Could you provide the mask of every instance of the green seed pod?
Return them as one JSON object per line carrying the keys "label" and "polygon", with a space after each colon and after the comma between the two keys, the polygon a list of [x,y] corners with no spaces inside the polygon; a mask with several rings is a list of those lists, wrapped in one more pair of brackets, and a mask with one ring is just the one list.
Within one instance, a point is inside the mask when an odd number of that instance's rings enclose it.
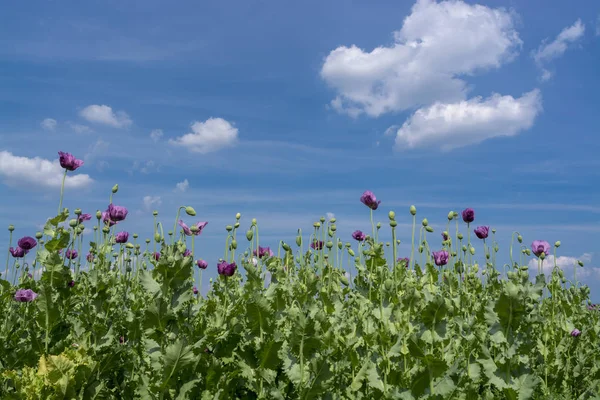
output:
{"label": "green seed pod", "polygon": [[238,212],[235,217],[238,221],[241,217],[241,213]]}
{"label": "green seed pod", "polygon": [[187,206],[186,208],[185,206],[185,212],[190,216],[194,216],[196,215],[196,211],[191,206]]}
{"label": "green seed pod", "polygon": [[171,236],[173,235],[173,232],[172,231],[168,231],[168,235]]}
{"label": "green seed pod", "polygon": [[496,229],[494,227],[492,230],[493,235],[494,234],[496,233]]}
{"label": "green seed pod", "polygon": [[428,222],[427,218],[425,218],[422,220],[422,224],[424,227],[428,226]]}
{"label": "green seed pod", "polygon": [[334,232],[330,229],[328,231],[328,235],[329,237],[333,237],[334,236]]}
{"label": "green seed pod", "polygon": [[235,229],[239,228],[240,224],[241,223],[237,222],[234,224],[234,227]]}
{"label": "green seed pod", "polygon": [[418,249],[419,253],[422,253],[424,249],[424,248],[421,244]]}
{"label": "green seed pod", "polygon": [[106,226],[102,228],[103,233],[108,234],[110,232],[110,228]]}
{"label": "green seed pod", "polygon": [[554,245],[556,248],[560,247],[561,243],[560,241],[556,241]]}
{"label": "green seed pod", "polygon": [[346,242],[345,245],[346,248],[351,248],[351,243],[350,242]]}
{"label": "green seed pod", "polygon": [[476,264],[474,265],[473,266],[473,272],[476,273],[479,271],[479,266],[480,265]]}
{"label": "green seed pod", "polygon": [[140,247],[140,244],[136,244],[135,247],[136,249],[140,249],[141,245]]}
{"label": "green seed pod", "polygon": [[354,253],[353,249],[348,249],[348,254],[352,257],[356,256],[355,255],[355,251]]}
{"label": "green seed pod", "polygon": [[38,240],[42,238],[43,236],[44,235],[40,232],[36,232],[35,236]]}
{"label": "green seed pod", "polygon": [[80,215],[82,214],[82,210],[80,208],[76,208],[74,211],[75,215],[79,216]]}
{"label": "green seed pod", "polygon": [[580,267],[583,267],[584,265],[584,263],[580,260],[577,261],[577,262]]}
{"label": "green seed pod", "polygon": [[327,241],[326,243],[326,247],[329,249],[331,249],[333,246],[333,242],[331,241]]}
{"label": "green seed pod", "polygon": [[154,217],[158,216],[158,211],[154,210],[152,214],[154,215],[152,216],[156,216]]}
{"label": "green seed pod", "polygon": [[387,291],[391,291],[392,290],[394,285],[393,280],[388,278],[388,279],[385,280],[384,284],[385,288]]}
{"label": "green seed pod", "polygon": [[457,236],[458,239],[461,240],[463,239],[463,237],[462,233],[458,233]]}
{"label": "green seed pod", "polygon": [[154,238],[155,242],[157,242],[157,243],[161,241],[161,237],[159,233],[157,233],[159,232],[155,233]]}
{"label": "green seed pod", "polygon": [[519,243],[522,243],[523,239],[521,235],[518,235],[517,238]]}
{"label": "green seed pod", "polygon": [[450,222],[454,217],[454,212],[452,211],[451,210],[448,214],[447,218]]}
{"label": "green seed pod", "polygon": [[246,233],[246,237],[248,241],[252,241],[253,237],[253,232],[252,230],[248,230]]}
{"label": "green seed pod", "polygon": [[411,214],[411,215],[415,216],[417,212],[416,207],[413,205],[411,205],[409,210]]}
{"label": "green seed pod", "polygon": [[349,286],[349,282],[348,278],[344,275],[341,275],[340,277],[340,281],[343,285],[348,286]]}
{"label": "green seed pod", "polygon": [[471,246],[469,250],[471,254],[471,255],[475,255],[475,248]]}
{"label": "green seed pod", "polygon": [[13,232],[15,229],[14,224],[13,226],[12,224],[8,226],[8,228],[9,232]]}
{"label": "green seed pod", "polygon": [[232,231],[233,228],[232,225],[227,225],[226,227],[226,231],[228,232]]}
{"label": "green seed pod", "polygon": [[99,230],[98,229],[98,226],[94,226],[93,229],[95,231]]}
{"label": "green seed pod", "polygon": [[393,211],[389,211],[388,216],[388,217],[391,221],[395,220],[395,212]]}
{"label": "green seed pod", "polygon": [[393,228],[397,227],[398,224],[397,223],[395,220],[391,220],[390,222],[390,226]]}
{"label": "green seed pod", "polygon": [[148,244],[152,241],[149,239],[145,239],[145,243]]}
{"label": "green seed pod", "polygon": [[231,245],[232,249],[235,249],[233,250],[237,249],[237,242],[236,240],[232,240]]}
{"label": "green seed pod", "polygon": [[539,256],[540,259],[543,260],[544,260],[546,256],[544,252],[542,252]]}
{"label": "green seed pod", "polygon": [[282,248],[287,252],[290,251],[290,247],[287,243],[283,242],[282,244]]}
{"label": "green seed pod", "polygon": [[320,217],[320,222],[323,223],[327,220],[326,219],[325,217]]}
{"label": "green seed pod", "polygon": [[330,226],[330,228],[334,233],[337,229],[337,226],[334,224]]}
{"label": "green seed pod", "polygon": [[136,233],[135,233],[132,235],[134,239],[136,239],[140,236]]}
{"label": "green seed pod", "polygon": [[102,217],[102,213],[101,211],[97,211],[96,214],[97,221],[98,219],[99,221]]}
{"label": "green seed pod", "polygon": [[251,221],[251,223],[254,227],[257,223],[257,222],[256,218],[253,218]]}
{"label": "green seed pod", "polygon": [[115,184],[112,188],[112,193],[114,194],[118,192],[118,184]]}
{"label": "green seed pod", "polygon": [[313,223],[313,227],[318,228],[322,225],[318,222],[314,222],[316,223]]}
{"label": "green seed pod", "polygon": [[431,226],[427,226],[425,227],[426,231],[431,233],[435,231],[434,230]]}
{"label": "green seed pod", "polygon": [[296,243],[298,247],[299,245],[299,248],[302,244],[302,236],[298,235],[296,238]]}
{"label": "green seed pod", "polygon": [[198,227],[195,225],[193,225],[189,228],[192,233],[195,233],[199,231]]}
{"label": "green seed pod", "polygon": [[465,252],[467,251],[467,246],[466,245],[462,245],[462,251]]}
{"label": "green seed pod", "polygon": [[381,228],[381,224],[379,221],[376,225],[376,228],[379,230]]}
{"label": "green seed pod", "polygon": [[134,246],[133,244],[128,242],[127,244],[126,242],[126,248],[131,249],[135,248],[134,247]]}
{"label": "green seed pod", "polygon": [[454,218],[457,218],[459,215],[459,213],[455,211],[452,213],[454,214]]}
{"label": "green seed pod", "polygon": [[515,275],[515,273],[511,271],[508,271],[507,273],[507,277],[510,279],[514,279]]}
{"label": "green seed pod", "polygon": [[340,251],[343,247],[343,242],[339,240],[338,239],[337,246]]}
{"label": "green seed pod", "polygon": [[336,218],[332,218],[328,221],[332,224],[334,224],[336,222]]}

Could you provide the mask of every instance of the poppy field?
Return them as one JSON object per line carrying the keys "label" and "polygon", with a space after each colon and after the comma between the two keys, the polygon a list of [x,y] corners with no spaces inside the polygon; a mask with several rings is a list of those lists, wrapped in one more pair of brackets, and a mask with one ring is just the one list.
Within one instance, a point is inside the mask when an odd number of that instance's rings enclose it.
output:
{"label": "poppy field", "polygon": [[[154,212],[154,238],[141,238],[118,228],[129,217],[127,208],[118,204],[114,185],[107,209],[93,214],[62,208],[63,190],[57,212],[38,233],[21,234],[18,226],[10,226],[10,247],[0,279],[0,399],[205,399],[600,399],[600,307],[590,303],[590,289],[545,260],[548,255],[555,255],[561,245],[512,233],[509,264],[497,265],[496,230],[477,221],[475,209],[449,212],[446,231],[436,233],[426,219],[418,221],[416,206],[406,207],[413,224],[410,255],[398,255],[396,213],[389,211],[385,228],[374,219],[384,205],[370,190],[357,197],[357,206],[370,213],[371,223],[368,232],[356,230],[350,237],[338,237],[335,219],[316,221],[308,233],[299,230],[294,244],[281,241],[277,249],[261,246],[258,221],[243,223],[239,213],[228,227],[222,260],[198,259],[194,248],[208,222],[204,221],[189,226],[180,218],[197,216],[193,206],[181,206],[165,230]],[[218,276],[205,296],[199,290],[203,283],[195,278],[195,269],[217,268]],[[68,153],[58,152],[65,176],[84,164]],[[392,241],[387,244],[379,240],[380,229],[391,229]],[[83,230],[93,230],[93,239],[84,249]],[[533,256],[539,267],[530,271],[528,264]]]}

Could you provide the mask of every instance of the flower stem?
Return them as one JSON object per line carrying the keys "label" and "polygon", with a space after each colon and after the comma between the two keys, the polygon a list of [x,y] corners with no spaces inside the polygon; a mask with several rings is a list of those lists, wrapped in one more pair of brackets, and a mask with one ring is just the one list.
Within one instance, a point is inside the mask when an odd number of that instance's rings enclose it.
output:
{"label": "flower stem", "polygon": [[64,186],[67,173],[67,169],[65,169],[62,181],[61,188],[60,199],[59,203],[58,212],[59,216],[61,214],[63,197],[64,190]]}

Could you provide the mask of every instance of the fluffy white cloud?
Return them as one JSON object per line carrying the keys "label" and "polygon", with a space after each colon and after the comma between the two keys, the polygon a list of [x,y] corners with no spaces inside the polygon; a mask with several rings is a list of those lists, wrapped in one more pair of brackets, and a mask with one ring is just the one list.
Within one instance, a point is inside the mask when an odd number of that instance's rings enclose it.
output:
{"label": "fluffy white cloud", "polygon": [[333,108],[354,116],[364,113],[375,117],[387,112],[404,110],[437,102],[456,102],[466,98],[467,85],[459,76],[469,75],[483,69],[497,68],[514,58],[522,43],[513,26],[515,15],[501,8],[495,9],[480,5],[471,5],[461,1],[447,1],[439,3],[433,0],[418,0],[413,7],[410,15],[405,18],[401,29],[394,33],[394,44],[388,47],[380,46],[369,52],[352,45],[351,47],[342,46],[332,51],[326,58],[321,71],[322,78],[339,94],[330,104]]}
{"label": "fluffy white cloud", "polygon": [[[464,146],[479,143],[489,138],[503,136],[514,136],[520,131],[531,127],[536,117],[542,111],[540,91],[536,89],[517,98],[495,94],[483,101],[480,97],[460,102],[447,104],[439,102],[427,107],[418,110],[397,130],[395,144],[396,150],[430,146],[438,147],[445,151]],[[388,134],[394,131],[387,129]]]}
{"label": "fluffy white cloud", "polygon": [[569,45],[575,42],[583,36],[585,29],[584,24],[578,19],[573,25],[562,30],[556,38],[556,39],[551,42],[544,40],[537,50],[532,52],[532,56],[537,64],[542,70],[541,78],[543,81],[547,80],[552,76],[551,72],[543,67],[544,64],[563,55],[568,48]]}
{"label": "fluffy white cloud", "polygon": [[150,211],[151,209],[161,205],[162,203],[160,196],[145,196],[143,199],[143,206],[146,211]]}
{"label": "fluffy white cloud", "polygon": [[92,133],[93,131],[91,128],[85,125],[68,122],[69,127],[74,131],[79,134],[83,134]]}
{"label": "fluffy white cloud", "polygon": [[163,131],[160,129],[155,129],[151,131],[150,136],[151,138],[155,143],[158,142],[163,135]]}
{"label": "fluffy white cloud", "polygon": [[183,179],[185,180],[176,184],[176,188],[178,191],[185,192],[189,187],[189,183],[187,179]]}
{"label": "fluffy white cloud", "polygon": [[43,129],[47,130],[54,131],[57,125],[57,121],[55,119],[49,118],[45,118],[40,124]]}
{"label": "fluffy white cloud", "polygon": [[[591,266],[589,265],[592,259],[592,253],[585,253],[578,258],[566,256],[560,256],[556,257],[556,264],[558,268],[562,269],[565,274],[566,279],[573,280],[573,269],[577,268],[576,276],[578,281],[581,279],[586,281],[595,280],[600,280],[600,268]],[[544,274],[549,275],[554,268],[555,260],[553,255],[548,255],[544,260],[542,266],[542,270]],[[538,268],[538,259],[534,257],[530,260],[528,264],[530,271],[537,272]],[[578,259],[584,263],[584,267],[580,267],[578,264]]]}
{"label": "fluffy white cloud", "polygon": [[170,144],[187,148],[189,151],[204,154],[222,149],[233,145],[237,142],[238,136],[238,129],[234,127],[231,123],[221,118],[210,118],[204,122],[195,121],[191,126],[192,132],[177,138],[168,140]]}
{"label": "fluffy white cloud", "polygon": [[[5,151],[0,151],[0,175],[5,183],[12,186],[22,187],[26,185],[38,186],[48,188],[60,188],[64,172],[59,163],[58,158],[54,161],[47,160],[37,157],[32,158],[16,156],[9,152]],[[90,185],[93,181],[88,174],[78,174],[68,173],[65,182],[65,188],[81,188]]]}
{"label": "fluffy white cloud", "polygon": [[80,116],[90,122],[102,124],[118,128],[124,128],[130,126],[132,122],[128,115],[124,111],[114,112],[110,106],[104,105],[89,105],[80,111]]}

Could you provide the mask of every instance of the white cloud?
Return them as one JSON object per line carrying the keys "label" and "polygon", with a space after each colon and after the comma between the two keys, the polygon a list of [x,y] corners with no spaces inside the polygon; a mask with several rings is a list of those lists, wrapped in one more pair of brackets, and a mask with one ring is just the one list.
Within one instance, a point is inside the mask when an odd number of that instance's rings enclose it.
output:
{"label": "white cloud", "polygon": [[562,30],[556,38],[556,39],[548,43],[547,39],[542,42],[538,49],[532,52],[532,56],[538,66],[541,68],[542,72],[540,79],[543,81],[549,80],[552,74],[548,69],[542,67],[547,63],[563,55],[570,45],[575,42],[583,36],[585,29],[584,24],[578,19],[573,25]]}
{"label": "white cloud", "polygon": [[141,162],[137,160],[133,162],[133,164],[131,169],[127,170],[130,175],[133,175],[134,170],[135,171],[139,171],[142,173],[147,174],[153,171],[159,172],[160,168],[153,160],[149,160],[145,162]]}
{"label": "white cloud", "polygon": [[210,118],[204,122],[195,121],[191,126],[192,132],[184,135],[175,139],[170,139],[169,144],[186,147],[189,151],[204,154],[222,149],[233,145],[237,142],[238,136],[238,129],[234,127],[231,123],[221,118]]}
{"label": "white cloud", "polygon": [[482,5],[470,5],[462,1],[447,1],[439,3],[433,0],[417,0],[410,15],[404,19],[401,30],[394,33],[394,44],[388,47],[380,46],[368,52],[353,45],[349,47],[341,46],[329,53],[320,72],[322,77],[339,94],[331,103],[331,107],[354,116],[364,113],[376,117],[387,112],[404,110],[437,102],[457,102],[466,98],[467,84],[459,76],[473,74],[482,69],[497,68],[514,58],[522,43],[513,26],[515,16],[502,8],[493,9]]}
{"label": "white cloud", "polygon": [[87,163],[91,163],[95,160],[97,156],[104,154],[109,148],[109,143],[102,140],[103,139],[98,139],[95,143],[89,146],[88,151],[84,156],[84,161]]}
{"label": "white cloud", "polygon": [[[26,185],[39,186],[49,188],[60,188],[64,172],[59,163],[58,158],[54,162],[37,157],[32,158],[16,156],[9,152],[5,151],[0,151],[0,176],[2,176],[5,183],[12,186],[22,186]],[[65,184],[65,188],[81,188],[90,185],[93,181],[88,174],[67,173]]]}
{"label": "white cloud", "polygon": [[185,180],[176,184],[176,189],[182,192],[186,192],[189,187],[189,183],[187,179],[183,179]]}
{"label": "white cloud", "polygon": [[67,123],[72,130],[79,134],[83,134],[92,133],[93,131],[91,128],[85,125],[73,123],[71,122],[67,122]]}
{"label": "white cloud", "polygon": [[132,122],[128,115],[124,111],[113,112],[112,108],[106,105],[89,105],[80,111],[80,116],[90,122],[108,125],[117,128],[122,128],[130,126]]}
{"label": "white cloud", "polygon": [[163,131],[160,129],[155,129],[151,131],[150,136],[151,138],[155,143],[158,142],[163,135]]}
{"label": "white cloud", "polygon": [[159,206],[162,204],[162,200],[161,200],[160,196],[145,196],[143,199],[143,205],[145,210],[150,212],[152,208]]}
{"label": "white cloud", "polygon": [[495,94],[483,101],[480,97],[452,104],[436,103],[431,106],[417,110],[403,125],[396,133],[396,149],[411,148],[430,146],[438,147],[445,151],[464,146],[479,143],[492,137],[509,136],[514,136],[520,131],[531,127],[535,118],[541,110],[541,95],[537,89],[516,98]]}
{"label": "white cloud", "polygon": [[54,131],[57,125],[57,121],[55,119],[49,118],[45,118],[40,124],[43,129],[47,130]]}
{"label": "white cloud", "polygon": [[[591,280],[600,280],[600,268],[591,266],[589,264],[592,259],[592,253],[585,253],[578,258],[566,256],[560,256],[556,257],[556,264],[558,268],[562,269],[565,274],[565,278],[571,280],[573,279],[573,269],[577,268],[576,276],[578,281],[581,279],[586,281]],[[542,270],[544,274],[549,275],[554,268],[555,260],[553,255],[548,255],[544,260],[542,266]],[[535,257],[530,260],[528,264],[530,271],[537,272],[539,260]],[[584,267],[580,267],[578,264],[578,259],[584,263]]]}

